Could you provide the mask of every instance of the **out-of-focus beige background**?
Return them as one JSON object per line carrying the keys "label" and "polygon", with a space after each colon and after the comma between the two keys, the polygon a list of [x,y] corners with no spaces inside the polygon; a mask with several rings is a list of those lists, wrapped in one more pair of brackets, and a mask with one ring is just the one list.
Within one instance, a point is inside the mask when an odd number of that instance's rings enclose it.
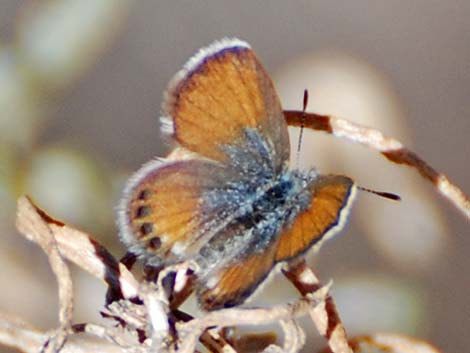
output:
{"label": "out-of-focus beige background", "polygon": [[[117,239],[113,212],[125,179],[143,163],[170,150],[160,136],[158,119],[163,92],[169,79],[197,49],[225,36],[235,36],[249,41],[273,78],[286,109],[301,109],[303,89],[310,89],[309,110],[337,115],[375,127],[402,140],[469,194],[470,110],[470,2],[466,1],[310,1],[160,1],[100,0],[24,1],[2,0],[0,10],[0,310],[19,315],[44,330],[56,324],[56,284],[43,254],[14,231],[15,198],[26,192],[54,216],[90,232],[120,257],[124,252]],[[323,281],[334,278],[333,294],[351,335],[380,331],[392,331],[424,338],[446,352],[468,352],[470,319],[470,241],[469,222],[411,170],[390,164],[374,152],[315,133],[305,133],[299,167],[318,166],[322,172],[341,172],[352,176],[363,186],[399,193],[404,200],[398,204],[360,193],[347,228],[310,261]],[[102,284],[76,270],[77,322],[99,320],[98,311],[104,302]],[[280,277],[260,295],[259,303],[284,301],[296,295]],[[306,321],[310,333],[306,352],[311,352],[325,344]],[[294,146],[298,131],[291,130]]]}

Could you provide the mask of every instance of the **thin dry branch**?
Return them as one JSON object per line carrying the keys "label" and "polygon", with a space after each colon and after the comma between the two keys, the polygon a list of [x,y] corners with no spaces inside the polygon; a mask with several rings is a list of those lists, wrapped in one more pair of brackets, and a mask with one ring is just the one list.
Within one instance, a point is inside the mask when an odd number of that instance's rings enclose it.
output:
{"label": "thin dry branch", "polygon": [[25,352],[38,352],[48,337],[48,335],[35,329],[20,319],[0,312],[0,342],[5,345],[19,350]]}
{"label": "thin dry branch", "polygon": [[58,249],[54,235],[48,224],[33,205],[27,198],[20,198],[18,202],[18,210],[16,224],[18,229],[30,240],[38,244],[48,256],[49,263],[56,277],[58,283],[59,299],[59,320],[60,326],[45,343],[43,351],[47,352],[56,352],[62,348],[66,340],[71,327],[73,311],[73,289],[71,275],[67,266]]}
{"label": "thin dry branch", "polygon": [[343,138],[356,143],[359,143],[379,152],[390,161],[399,164],[404,164],[417,170],[424,178],[428,180],[436,187],[437,191],[447,199],[470,220],[470,201],[463,191],[449,180],[444,174],[439,172],[430,165],[415,153],[410,150],[397,140],[386,136],[378,130],[360,125],[342,118],[299,111],[283,111],[288,125],[307,128],[326,132],[336,137]]}
{"label": "thin dry branch", "polygon": [[[328,296],[325,300],[316,307],[312,307],[309,313],[319,333],[328,339],[328,344],[332,353],[352,353],[353,351],[348,342],[345,328],[336,309],[336,306],[332,297]],[[312,270],[307,266],[306,262],[302,260],[283,271],[284,275],[288,278],[302,295],[307,297],[311,296],[321,288],[321,284],[319,280]]]}
{"label": "thin dry branch", "polygon": [[[40,351],[44,344],[50,337],[50,333],[41,331],[26,323],[22,320],[0,312],[0,343],[26,353],[36,353]],[[104,352],[109,353],[124,353],[123,349],[116,345],[103,341],[80,340],[80,341],[69,340],[66,345],[62,347],[61,353],[100,353]]]}
{"label": "thin dry branch", "polygon": [[248,309],[242,308],[235,308],[225,309],[207,313],[201,318],[192,320],[179,326],[178,329],[179,334],[184,338],[181,347],[181,353],[189,353],[193,352],[198,339],[207,328],[212,327],[227,327],[241,325],[262,325],[284,321],[281,327],[285,330],[285,335],[290,342],[295,342],[297,346],[305,340],[301,337],[292,337],[297,331],[297,327],[293,328],[291,321],[298,317],[309,313],[313,307],[315,307],[324,301],[328,292],[329,286],[321,288],[310,296],[304,297],[293,303],[275,306],[268,308],[252,308]]}
{"label": "thin dry branch", "polygon": [[286,321],[281,319],[280,324],[284,333],[284,338],[283,351],[286,353],[294,353],[299,352],[304,345],[306,340],[305,333],[299,325],[297,321],[293,320]]}
{"label": "thin dry branch", "polygon": [[[110,287],[110,292],[114,293],[114,299],[130,299],[137,295],[139,285],[137,281],[130,271],[123,265],[117,262],[113,256],[101,245],[88,234],[73,228],[49,216],[42,210],[33,204],[29,198],[25,197],[21,197],[18,201],[17,229],[22,233],[30,240],[37,242],[30,234],[36,235],[39,231],[41,238],[43,233],[52,235],[61,256],[74,263],[95,277],[105,282]],[[35,226],[37,226],[36,231],[32,232]]]}

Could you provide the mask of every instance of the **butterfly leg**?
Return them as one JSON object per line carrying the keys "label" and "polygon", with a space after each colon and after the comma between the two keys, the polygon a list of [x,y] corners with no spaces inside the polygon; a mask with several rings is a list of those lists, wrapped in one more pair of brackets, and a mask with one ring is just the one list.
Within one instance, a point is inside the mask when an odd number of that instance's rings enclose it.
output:
{"label": "butterfly leg", "polygon": [[284,111],[284,115],[288,125],[307,128],[326,132],[334,136],[346,139],[350,141],[364,145],[379,152],[390,161],[399,164],[404,164],[417,170],[423,177],[429,181],[436,187],[437,191],[447,199],[470,220],[470,201],[460,188],[455,185],[443,174],[436,170],[416,154],[407,148],[397,140],[383,135],[380,131],[351,122],[342,118],[299,111]]}
{"label": "butterfly leg", "polygon": [[[329,347],[332,353],[354,353],[348,342],[346,332],[338,313],[332,297],[328,296],[323,304],[316,306],[310,313],[312,319],[320,334],[327,338]],[[322,285],[312,270],[307,265],[304,259],[291,265],[282,272],[292,283],[303,296],[308,296],[320,289]]]}

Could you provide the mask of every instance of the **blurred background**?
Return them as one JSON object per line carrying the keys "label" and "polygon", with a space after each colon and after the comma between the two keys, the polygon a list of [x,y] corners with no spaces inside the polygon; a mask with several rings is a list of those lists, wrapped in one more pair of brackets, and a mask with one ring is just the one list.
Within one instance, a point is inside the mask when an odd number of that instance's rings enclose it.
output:
{"label": "blurred background", "polygon": [[[401,140],[470,194],[468,153],[470,149],[470,2],[464,0],[438,1],[294,1],[175,1],[87,0],[25,1],[1,0],[0,5],[0,269],[0,310],[22,317],[43,330],[57,325],[57,297],[55,280],[41,250],[18,235],[14,227],[16,197],[26,193],[53,216],[90,233],[119,257],[125,252],[117,238],[113,212],[126,178],[143,163],[170,150],[160,136],[158,119],[163,92],[171,77],[197,49],[225,36],[234,36],[249,41],[273,78],[285,109],[301,109],[303,89],[310,89],[309,110],[342,117],[371,126]],[[404,200],[398,204],[364,193],[359,194],[346,229],[309,260],[323,282],[334,279],[333,294],[350,335],[389,331],[416,336],[430,341],[445,352],[467,352],[470,321],[470,241],[468,220],[437,194],[416,172],[390,163],[371,150],[318,133],[305,132],[300,155],[300,168],[317,167],[323,173],[343,173],[353,177],[363,186],[398,193]],[[104,298],[104,285],[76,269],[76,321],[98,321]],[[280,275],[258,298],[258,303],[283,302],[297,295]],[[308,321],[304,322],[309,334],[306,351],[311,352],[325,344]],[[298,131],[291,129],[292,144],[296,147]]]}

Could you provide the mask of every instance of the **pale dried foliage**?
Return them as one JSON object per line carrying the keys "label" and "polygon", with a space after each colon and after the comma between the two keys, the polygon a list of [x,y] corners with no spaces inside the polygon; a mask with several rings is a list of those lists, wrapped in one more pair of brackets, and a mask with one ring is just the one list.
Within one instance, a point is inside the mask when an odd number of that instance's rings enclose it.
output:
{"label": "pale dried foliage", "polygon": [[[332,298],[328,296],[329,286],[322,286],[303,262],[292,268],[284,270],[287,276],[304,296],[294,302],[267,308],[252,308],[248,309],[234,308],[207,313],[199,318],[191,318],[188,314],[185,320],[175,320],[175,309],[170,307],[169,292],[162,280],[168,275],[186,273],[191,264],[184,264],[164,269],[156,283],[139,282],[123,265],[119,263],[99,244],[87,234],[64,224],[52,218],[25,197],[18,200],[17,229],[30,240],[38,244],[46,253],[58,283],[59,297],[59,327],[48,332],[41,332],[19,319],[4,314],[0,315],[0,342],[25,352],[155,352],[174,352],[187,353],[194,352],[199,341],[212,351],[221,352],[237,352],[242,345],[235,340],[227,341],[221,328],[242,325],[263,325],[277,322],[285,333],[282,346],[272,344],[262,347],[264,352],[294,353],[299,351],[305,343],[305,334],[296,321],[299,316],[310,315],[320,332],[329,339],[329,349],[325,351],[338,353],[355,352],[407,352],[433,353],[438,351],[425,343],[401,336],[384,334],[357,338],[348,343],[344,329],[336,312]],[[109,319],[109,325],[83,324],[73,325],[73,309],[72,282],[66,259],[109,285],[109,293],[121,298],[107,305],[103,312]],[[252,335],[239,340],[254,341],[247,345],[255,346],[258,339],[262,342],[263,336]],[[93,341],[82,335],[77,336],[81,331],[100,338]]]}
{"label": "pale dried foliage", "polygon": [[[242,309],[238,308],[228,309],[208,313],[200,318],[195,318],[186,322],[173,320],[167,291],[163,282],[166,275],[181,271],[186,274],[189,264],[183,264],[165,269],[160,275],[161,280],[155,283],[139,282],[122,264],[118,264],[106,250],[88,235],[49,217],[26,197],[21,197],[18,202],[17,227],[28,239],[38,244],[47,254],[57,280],[59,289],[59,328],[48,332],[40,332],[19,320],[5,315],[1,317],[1,342],[27,352],[58,352],[62,347],[62,352],[72,352],[80,350],[95,351],[119,350],[133,352],[164,351],[193,352],[199,340],[212,347],[218,345],[225,351],[235,351],[216,330],[207,330],[211,327],[221,328],[242,325],[262,325],[279,322],[285,334],[283,347],[271,346],[265,349],[271,351],[296,352],[304,345],[304,334],[295,321],[297,317],[305,315],[314,310],[318,304],[324,302],[328,292],[328,286],[321,288],[311,295],[305,296],[294,302],[269,308]],[[96,277],[106,282],[112,291],[116,292],[122,298],[109,304],[103,313],[111,320],[109,326],[101,326],[92,324],[72,325],[73,298],[71,277],[65,260],[69,260]],[[103,339],[104,340],[92,343],[87,339],[74,340],[71,344],[63,345],[68,336],[80,330]],[[178,348],[174,344],[175,337],[178,337]],[[121,324],[115,326],[116,321]]]}
{"label": "pale dried foliage", "polygon": [[[305,334],[297,322],[297,317],[309,315],[318,330],[328,341],[328,347],[324,352],[342,353],[361,352],[429,353],[438,351],[428,344],[408,337],[390,334],[376,334],[354,338],[349,341],[333,300],[328,294],[329,285],[323,286],[313,272],[303,260],[282,268],[284,274],[300,292],[301,297],[294,302],[265,308],[232,308],[206,313],[197,319],[177,308],[191,292],[194,276],[191,261],[162,269],[155,282],[138,281],[130,271],[89,235],[62,223],[49,216],[25,197],[18,200],[17,229],[28,239],[38,244],[47,255],[58,283],[59,299],[59,327],[49,332],[40,332],[19,319],[4,315],[0,315],[0,342],[26,352],[73,352],[77,351],[98,352],[168,352],[189,353],[197,351],[199,341],[211,352],[242,352],[244,347],[257,347],[258,351],[292,353],[299,352],[305,342]],[[291,111],[285,113],[288,124],[296,126],[306,115],[309,119],[301,122],[308,128],[325,131],[336,136],[358,142],[380,152],[391,161],[413,167],[426,179],[432,182],[440,193],[447,197],[465,216],[469,215],[469,200],[459,188],[396,140],[383,136],[380,132],[335,118]],[[66,259],[109,285],[102,316],[109,320],[107,325],[87,324],[73,324],[73,294],[72,281]],[[236,338],[229,336],[224,328],[245,325],[257,326],[278,323],[284,334],[283,344],[277,345],[265,335],[252,335]],[[92,341],[82,333],[94,336],[99,340]]]}

